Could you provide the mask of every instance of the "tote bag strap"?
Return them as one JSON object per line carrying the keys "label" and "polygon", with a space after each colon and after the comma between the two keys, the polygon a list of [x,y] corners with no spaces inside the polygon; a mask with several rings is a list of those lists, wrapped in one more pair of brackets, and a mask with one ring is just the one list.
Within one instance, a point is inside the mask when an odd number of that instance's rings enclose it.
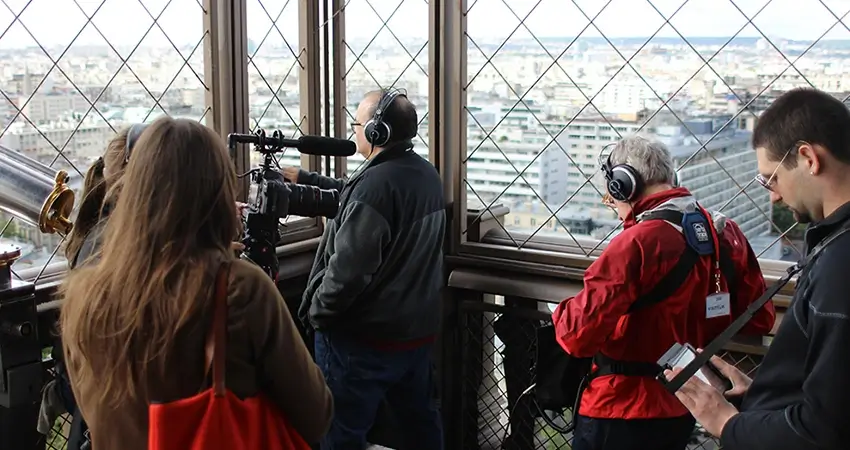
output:
{"label": "tote bag strap", "polygon": [[205,375],[209,373],[212,368],[212,383],[215,395],[220,397],[225,395],[225,357],[227,325],[227,292],[230,269],[230,262],[224,262],[219,269],[215,283],[214,299],[212,320],[206,334],[205,347]]}

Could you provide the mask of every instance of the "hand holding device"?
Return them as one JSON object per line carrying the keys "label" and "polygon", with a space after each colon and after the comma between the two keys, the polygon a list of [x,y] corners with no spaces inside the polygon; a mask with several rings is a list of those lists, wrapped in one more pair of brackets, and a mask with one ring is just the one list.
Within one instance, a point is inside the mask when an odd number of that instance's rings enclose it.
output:
{"label": "hand holding device", "polygon": [[294,166],[282,167],[281,172],[286,180],[292,183],[298,183],[299,168]]}
{"label": "hand holding device", "polygon": [[[683,369],[697,357],[697,351],[689,344],[676,344],[659,359],[658,364],[665,369],[670,370],[677,369]],[[726,393],[732,390],[734,386],[733,382],[716,367],[713,360],[710,360],[697,371],[694,375],[705,383],[710,385],[722,393]]]}
{"label": "hand holding device", "polygon": [[[715,355],[710,359],[710,363],[714,367],[727,379],[731,382],[732,387],[724,392],[724,395],[728,398],[743,396],[747,391],[752,383],[752,379],[734,366],[728,363],[721,358]],[[697,349],[697,352],[701,352],[701,349]]]}

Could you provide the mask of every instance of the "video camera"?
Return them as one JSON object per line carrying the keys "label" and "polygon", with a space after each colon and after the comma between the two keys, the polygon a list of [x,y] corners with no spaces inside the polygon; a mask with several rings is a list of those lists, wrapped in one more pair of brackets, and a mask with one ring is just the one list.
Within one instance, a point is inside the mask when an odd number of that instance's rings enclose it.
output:
{"label": "video camera", "polygon": [[356,150],[355,144],[350,141],[318,136],[303,136],[297,139],[286,139],[279,130],[274,131],[271,136],[267,136],[264,130],[258,129],[252,134],[228,134],[228,146],[233,156],[236,144],[252,144],[255,150],[263,155],[263,162],[240,177],[251,175],[251,180],[257,187],[257,194],[253,204],[249,204],[248,213],[245,219],[245,232],[242,243],[246,246],[242,256],[258,265],[273,279],[277,280],[278,264],[275,249],[280,236],[279,220],[289,215],[308,217],[336,217],[339,205],[339,192],[287,181],[279,171],[279,166],[273,154],[281,152],[286,148],[294,148],[305,154],[325,156],[352,156]]}

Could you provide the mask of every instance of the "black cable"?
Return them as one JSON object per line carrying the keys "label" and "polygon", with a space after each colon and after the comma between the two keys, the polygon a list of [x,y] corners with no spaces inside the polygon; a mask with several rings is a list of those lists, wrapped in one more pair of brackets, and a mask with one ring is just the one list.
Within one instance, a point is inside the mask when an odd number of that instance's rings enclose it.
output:
{"label": "black cable", "polygon": [[[507,427],[505,426],[502,437],[500,441],[500,447],[503,448],[506,440],[508,436],[508,432],[510,428],[511,424],[510,423],[513,416],[523,397],[531,393],[536,386],[536,383],[532,383],[529,387],[524,390],[517,399],[513,407],[509,410],[508,421]],[[534,403],[537,404],[536,400]]]}
{"label": "black cable", "polygon": [[[572,410],[572,419],[565,427],[555,423],[553,419],[542,408],[535,397],[532,399],[532,403],[543,421],[554,430],[561,434],[567,434],[573,432],[575,429],[582,393],[587,384],[587,378],[583,378],[580,384]],[[513,416],[523,397],[533,392],[536,386],[535,382],[522,392],[509,412],[508,419],[508,425],[505,427],[500,444],[503,448],[508,435],[508,431],[510,427],[510,421]]]}

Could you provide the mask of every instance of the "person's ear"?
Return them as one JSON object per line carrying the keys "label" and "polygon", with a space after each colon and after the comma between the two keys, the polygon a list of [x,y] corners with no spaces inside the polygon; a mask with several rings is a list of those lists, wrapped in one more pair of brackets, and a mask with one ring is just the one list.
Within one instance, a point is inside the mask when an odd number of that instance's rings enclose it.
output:
{"label": "person's ear", "polygon": [[827,150],[819,146],[814,146],[805,142],[798,149],[798,164],[803,164],[803,169],[811,175],[818,175],[822,169],[822,161],[823,155],[821,154]]}

